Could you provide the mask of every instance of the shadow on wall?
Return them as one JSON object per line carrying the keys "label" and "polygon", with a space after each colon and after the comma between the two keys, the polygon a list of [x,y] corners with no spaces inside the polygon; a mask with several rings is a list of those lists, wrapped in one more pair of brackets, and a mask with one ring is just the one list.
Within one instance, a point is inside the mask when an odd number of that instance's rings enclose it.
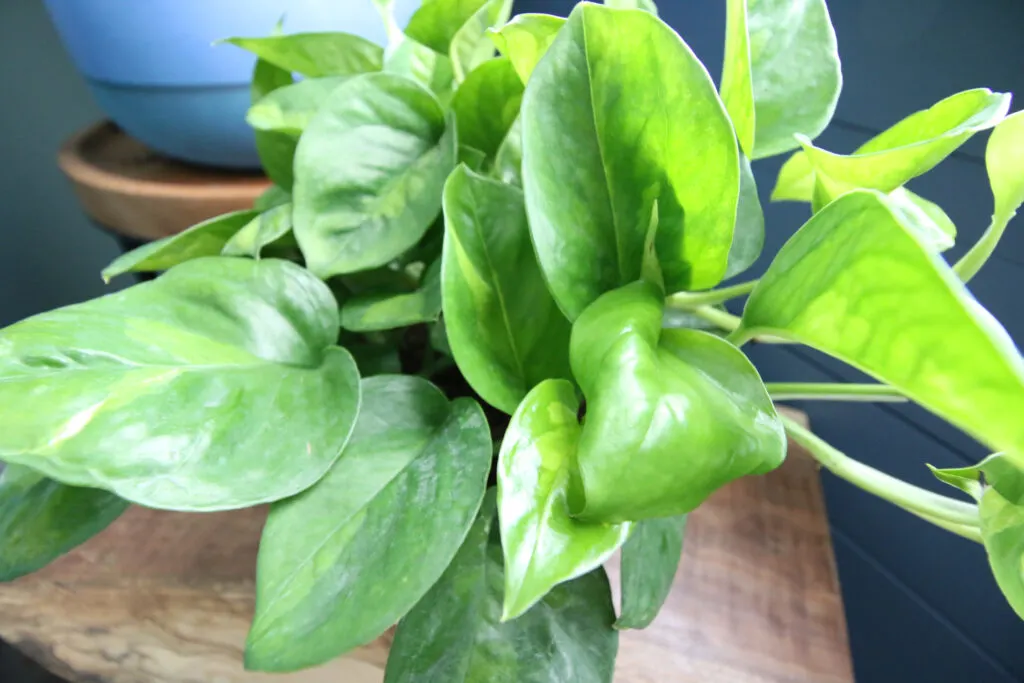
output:
{"label": "shadow on wall", "polygon": [[0,107],[0,198],[0,327],[48,309],[98,296],[115,289],[104,285],[98,273],[119,251],[113,239],[96,229],[81,213],[71,187],[56,166],[56,153],[61,143],[77,130],[102,116],[59,42],[41,2],[31,1],[0,2],[0,63],[19,67],[18,78],[5,78],[4,107]]}

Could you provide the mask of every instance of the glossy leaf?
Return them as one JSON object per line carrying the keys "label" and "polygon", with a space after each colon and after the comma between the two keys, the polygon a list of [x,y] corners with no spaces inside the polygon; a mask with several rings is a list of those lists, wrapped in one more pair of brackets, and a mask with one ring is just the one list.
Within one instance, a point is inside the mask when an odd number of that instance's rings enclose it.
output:
{"label": "glossy leaf", "polygon": [[710,288],[725,275],[739,195],[740,167],[733,129],[705,69],[677,34],[651,13],[580,3],[530,78],[523,103],[524,187],[533,240],[552,294],[571,320],[602,294],[640,278],[653,207],[657,206],[657,232],[654,243],[665,286],[670,291]]}
{"label": "glossy leaf", "polygon": [[488,4],[489,0],[424,0],[421,7],[415,12],[405,30],[407,36],[439,53],[448,54],[453,40],[460,29],[482,8]]}
{"label": "glossy leaf", "polygon": [[391,74],[371,74],[353,78],[334,91],[302,135],[296,157],[293,218],[296,236],[311,271],[322,277],[360,271],[384,265],[416,244],[439,215],[441,194],[446,177],[455,166],[457,151],[456,133],[437,100],[428,90],[405,78]]}
{"label": "glossy leaf", "polygon": [[340,32],[323,32],[286,35],[276,35],[254,38],[236,37],[223,41],[253,53],[262,60],[281,68],[311,78],[352,75],[378,71],[383,67],[383,49],[375,43],[359,36]]}
{"label": "glossy leaf", "polygon": [[610,7],[618,9],[638,9],[650,12],[656,15],[658,14],[657,6],[653,0],[604,0],[604,4]]}
{"label": "glossy leaf", "polygon": [[412,79],[431,90],[442,104],[447,104],[451,98],[454,90],[454,75],[451,59],[445,54],[439,53],[405,36],[396,49],[385,60],[384,71]]}
{"label": "glossy leaf", "polygon": [[40,569],[101,531],[123,513],[128,506],[127,502],[110,493],[96,489],[67,486],[49,479],[29,468],[16,465],[0,466],[0,582],[10,581]]}
{"label": "glossy leaf", "polygon": [[973,298],[951,270],[893,210],[885,196],[873,191],[855,191],[838,198],[813,217],[782,249],[747,302],[740,334],[765,334],[802,342],[843,360],[888,384],[997,450],[1024,451],[1024,427],[1018,417],[1024,413],[1024,362],[1006,331]]}
{"label": "glossy leaf", "polygon": [[507,22],[511,12],[512,0],[488,0],[457,32],[451,42],[449,52],[456,78],[460,82],[481,64],[493,58],[496,52],[494,44],[487,35],[488,30]]}
{"label": "glossy leaf", "polygon": [[944,469],[932,469],[933,473],[941,480],[962,490],[978,500],[981,496],[981,475],[984,474],[985,485],[992,487],[1012,505],[1024,506],[1024,455],[1013,453],[997,453],[986,458],[976,465],[962,468]]}
{"label": "glossy leaf", "polygon": [[333,346],[339,331],[336,303],[327,288],[299,266],[283,261],[211,257],[180,264],[156,280],[105,297],[38,315],[0,331],[0,446],[0,460],[29,466],[66,484],[103,488],[147,507],[192,511],[244,508],[294,495],[319,480],[338,457],[352,430],[359,403],[358,375],[350,354]]}
{"label": "glossy leaf", "polygon": [[498,150],[492,170],[491,175],[501,182],[518,187],[522,187],[522,129],[520,116],[512,125]]}
{"label": "glossy leaf", "polygon": [[795,3],[790,0],[728,0],[726,49],[722,80],[722,98],[732,118],[743,151],[751,158],[758,159],[783,153],[799,146],[793,135],[800,134],[812,139],[824,130],[833,116],[842,85],[841,70],[836,38],[825,0],[807,0]]}
{"label": "glossy leaf", "polygon": [[253,218],[224,245],[221,253],[226,256],[246,256],[258,259],[264,249],[271,246],[291,247],[296,245],[292,233],[292,206],[290,202],[274,207]]}
{"label": "glossy leaf", "polygon": [[[904,187],[899,187],[888,194],[892,208],[900,212],[907,227],[911,228],[928,244],[938,251],[943,251],[954,246],[957,233],[956,226],[940,206],[908,190]],[[815,172],[805,151],[801,151],[794,154],[783,166],[780,170],[776,186],[772,195],[772,201],[796,201],[813,203],[815,191]]]}
{"label": "glossy leaf", "polygon": [[685,516],[646,520],[636,524],[622,550],[621,561],[622,607],[615,627],[622,629],[645,629],[652,623],[669,595],[681,558],[686,520]]}
{"label": "glossy leaf", "polygon": [[531,244],[521,191],[483,177],[461,166],[451,175],[444,192],[446,231],[443,256],[442,285],[444,315],[452,352],[466,380],[489,403],[510,415],[533,386],[545,379],[571,377],[568,361],[569,325],[548,292]]}
{"label": "glossy leaf", "polygon": [[730,248],[725,278],[730,278],[747,270],[757,261],[763,249],[765,234],[765,221],[754,176],[748,160],[741,154],[740,161],[741,174],[740,181],[740,192],[732,244]]}
{"label": "glossy leaf", "polygon": [[387,663],[384,683],[611,683],[619,636],[612,627],[614,612],[607,576],[600,569],[558,587],[526,613],[513,621],[500,622],[503,587],[502,549],[491,529],[493,506],[486,506],[450,567],[432,589],[399,624]]}
{"label": "glossy leaf", "polygon": [[505,594],[502,620],[514,619],[525,612],[555,586],[587,573],[605,562],[626,540],[631,525],[580,522],[570,515],[567,495],[572,459],[577,449],[581,430],[578,420],[579,403],[572,384],[565,380],[547,380],[531,391],[514,414],[501,447],[497,470],[499,519],[505,559]]}
{"label": "glossy leaf", "polygon": [[412,608],[444,572],[468,534],[483,500],[492,454],[489,428],[481,408],[469,398],[449,402],[440,390],[421,378],[405,376],[380,376],[363,381],[364,399],[356,429],[341,458],[322,481],[304,494],[273,506],[262,538],[258,563],[256,615],[246,648],[246,664],[249,669],[283,672],[319,665],[377,637]]}
{"label": "glossy leaf", "polygon": [[990,183],[995,200],[994,221],[1009,223],[1024,202],[1024,169],[1021,162],[1024,157],[1024,112],[1016,112],[997,126],[991,135],[986,152],[986,165]]}
{"label": "glossy leaf", "polygon": [[[254,134],[257,153],[265,173],[274,183],[285,191],[290,192],[294,180],[292,168],[297,140],[291,135],[255,130]],[[259,58],[254,68],[252,83],[250,89],[251,102],[255,104],[277,89],[293,84],[293,76],[291,72]]]}
{"label": "glossy leaf", "polygon": [[692,511],[719,487],[741,476],[766,473],[779,465],[785,457],[786,443],[781,423],[764,386],[750,361],[733,345],[717,336],[691,329],[662,329],[664,306],[662,294],[648,283],[638,282],[602,296],[574,323],[570,351],[573,373],[586,398],[587,410],[570,491],[570,507],[579,519],[612,522],[674,516]]}
{"label": "glossy leaf", "polygon": [[412,292],[388,294],[377,294],[354,297],[344,302],[341,308],[341,323],[343,328],[355,332],[365,332],[395,329],[419,323],[434,322],[439,318],[442,306],[440,260],[428,268],[418,289]]}
{"label": "glossy leaf", "polygon": [[258,214],[254,211],[237,211],[212,218],[196,225],[182,232],[144,245],[122,255],[116,259],[102,271],[103,280],[108,282],[113,278],[129,272],[150,272],[166,270],[176,265],[198,258],[218,255],[231,238]]}
{"label": "glossy leaf", "polygon": [[278,132],[296,137],[300,136],[312,118],[334,90],[349,79],[343,76],[308,79],[278,88],[254,103],[247,113],[246,119],[250,126],[257,130]]}
{"label": "glossy leaf", "polygon": [[455,113],[460,144],[467,145],[482,152],[492,160],[496,156],[519,113],[524,87],[508,58],[498,58],[486,62],[474,70],[458,89],[452,101],[452,108]]}
{"label": "glossy leaf", "polygon": [[566,23],[565,18],[544,14],[520,14],[504,25],[489,32],[491,38],[503,55],[509,58],[523,83],[527,83],[534,69],[555,39],[559,31]]}
{"label": "glossy leaf", "polygon": [[890,192],[934,167],[964,143],[976,132],[993,127],[1005,117],[1010,103],[1010,95],[984,89],[976,89],[958,93],[904,119],[867,142],[850,155],[838,155],[813,146],[807,138],[800,141],[814,170],[816,182],[827,201],[833,199],[848,191],[859,188]]}

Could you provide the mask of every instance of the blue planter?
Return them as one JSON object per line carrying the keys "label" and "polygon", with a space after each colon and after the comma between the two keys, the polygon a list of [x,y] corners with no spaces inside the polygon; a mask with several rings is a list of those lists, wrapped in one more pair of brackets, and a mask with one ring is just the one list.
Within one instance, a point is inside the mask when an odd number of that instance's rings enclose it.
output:
{"label": "blue planter", "polygon": [[[125,131],[156,151],[187,162],[231,168],[254,169],[259,167],[252,133],[243,120],[249,105],[249,84],[255,58],[231,45],[212,46],[215,40],[228,37],[269,35],[283,15],[286,33],[313,31],[347,31],[381,43],[386,39],[383,24],[370,0],[45,0],[46,6],[68,52],[88,82],[101,108]],[[419,4],[419,0],[397,0],[400,21],[405,21]]]}

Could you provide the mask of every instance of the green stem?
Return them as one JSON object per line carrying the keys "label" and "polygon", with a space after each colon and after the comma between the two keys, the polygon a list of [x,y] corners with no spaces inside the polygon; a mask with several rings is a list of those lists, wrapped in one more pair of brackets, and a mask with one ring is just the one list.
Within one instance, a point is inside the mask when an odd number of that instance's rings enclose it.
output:
{"label": "green stem", "polygon": [[1015,212],[1006,217],[994,216],[991,223],[977,243],[954,265],[953,269],[964,283],[969,282],[981,269],[993,253],[997,246],[1008,224],[1015,214]]}
{"label": "green stem", "polygon": [[666,303],[669,307],[676,308],[690,309],[698,306],[719,304],[750,293],[755,288],[759,281],[755,280],[723,288],[700,292],[680,292],[667,297]]}
{"label": "green stem", "polygon": [[693,314],[707,321],[728,332],[733,332],[739,327],[741,318],[716,308],[710,305],[702,305],[691,310]]}
{"label": "green stem", "polygon": [[791,400],[812,400],[866,402],[903,402],[907,399],[895,388],[887,385],[877,384],[823,383],[810,383],[791,382],[787,383],[765,383],[773,400],[780,401]]}
{"label": "green stem", "polygon": [[808,450],[820,464],[837,476],[919,517],[960,535],[973,534],[967,537],[974,538],[973,531],[979,527],[978,506],[940,495],[905,482],[857,461],[844,454],[793,420],[782,416],[785,427],[793,440]]}

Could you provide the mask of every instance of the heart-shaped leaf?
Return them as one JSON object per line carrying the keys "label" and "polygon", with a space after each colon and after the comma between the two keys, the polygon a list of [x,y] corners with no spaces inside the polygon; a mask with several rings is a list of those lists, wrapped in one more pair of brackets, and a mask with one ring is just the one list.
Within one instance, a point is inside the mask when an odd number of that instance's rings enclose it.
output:
{"label": "heart-shaped leaf", "polygon": [[607,575],[600,569],[557,587],[526,613],[512,621],[500,621],[503,586],[502,548],[492,530],[493,502],[484,505],[481,514],[455,559],[436,585],[399,624],[387,663],[384,683],[611,683],[619,636],[612,627],[614,612]]}
{"label": "heart-shaped leaf", "polygon": [[461,82],[481,64],[495,56],[496,48],[486,32],[507,22],[511,12],[512,0],[488,0],[457,32],[453,38],[449,50],[456,79]]}
{"label": "heart-shaped leaf", "polygon": [[281,499],[307,489],[327,472],[348,440],[359,406],[358,374],[350,354],[334,346],[339,330],[337,306],[328,288],[299,266],[283,261],[209,257],[180,264],[156,280],[105,297],[38,315],[0,331],[0,448],[0,460],[27,465],[65,484],[103,488],[147,507],[194,511],[241,508]]}
{"label": "heart-shaped leaf", "polygon": [[375,638],[409,611],[444,572],[468,533],[483,499],[492,456],[489,428],[480,407],[470,399],[449,400],[427,380],[410,376],[379,376],[362,381],[364,399],[353,438],[329,474],[308,492],[273,506],[261,543],[258,566],[256,615],[246,649],[246,666],[262,671],[290,671],[321,664]]}
{"label": "heart-shaped leaf", "polygon": [[565,18],[544,14],[521,14],[499,28],[490,31],[490,37],[503,55],[510,59],[523,83],[527,83],[534,69],[554,41],[556,36],[566,22]]}
{"label": "heart-shaped leaf", "polygon": [[601,296],[573,325],[570,356],[574,374],[586,398],[587,412],[576,459],[577,469],[570,490],[570,507],[580,519],[609,522],[632,521],[685,514],[698,507],[714,490],[741,476],[764,473],[780,465],[785,456],[786,443],[782,426],[766,390],[751,362],[735,346],[716,336],[694,329],[662,329],[664,303],[661,294],[648,283],[638,282]]}
{"label": "heart-shaped leaf", "polygon": [[486,62],[475,69],[460,86],[452,101],[452,108],[456,116],[460,144],[467,145],[482,152],[490,159],[494,159],[518,116],[524,88],[510,61],[506,58],[497,58]]}
{"label": "heart-shaped leaf", "polygon": [[532,246],[521,192],[517,189],[483,177],[461,166],[450,177],[444,192],[446,231],[443,256],[442,283],[444,313],[451,350],[466,380],[488,402],[511,415],[532,386],[547,378],[570,378],[568,359],[569,323],[559,311],[547,289]]}
{"label": "heart-shaped leaf", "polygon": [[621,572],[622,608],[615,627],[622,629],[645,629],[652,623],[669,595],[681,559],[685,526],[688,517],[684,516],[645,520],[636,524],[622,549]]}
{"label": "heart-shaped leaf", "polygon": [[444,181],[456,165],[457,145],[454,127],[434,95],[410,79],[383,73],[354,77],[335,90],[305,130],[296,153],[293,219],[297,238],[310,270],[322,277],[365,270],[383,265],[417,244],[439,213]]}
{"label": "heart-shaped leaf", "polygon": [[10,581],[40,569],[101,531],[123,513],[128,506],[127,502],[108,492],[96,489],[67,486],[49,479],[29,468],[17,465],[0,465],[0,582]]}
{"label": "heart-shaped leaf", "polygon": [[494,48],[487,37],[487,29],[507,22],[511,9],[512,0],[426,0],[413,16],[406,29],[406,34],[414,40],[440,53],[450,57],[456,80],[461,81],[480,64],[494,55]]}
{"label": "heart-shaped leaf", "polygon": [[505,590],[503,620],[515,618],[524,613],[555,586],[582,575],[601,565],[626,540],[630,524],[581,523],[570,516],[567,495],[572,458],[576,452],[581,430],[578,420],[579,403],[571,383],[564,380],[547,380],[531,391],[514,414],[501,447],[498,465],[498,503],[502,544],[505,556]]}
{"label": "heart-shaped leaf", "polygon": [[860,188],[877,190],[888,193],[930,170],[963,144],[976,132],[993,127],[1005,117],[1010,103],[1010,95],[982,88],[958,93],[904,119],[867,142],[850,155],[838,155],[816,147],[806,137],[801,141],[815,175],[818,208],[846,192]]}
{"label": "heart-shaped leaf", "polygon": [[285,249],[298,248],[292,232],[292,214],[293,208],[290,202],[272,207],[251,220],[225,243],[221,253],[226,256],[246,256],[259,259],[264,249],[271,246]]}
{"label": "heart-shaped leaf", "polygon": [[258,215],[256,211],[237,211],[209,219],[182,232],[144,245],[122,255],[116,259],[102,271],[103,280],[108,282],[113,278],[129,272],[150,272],[166,270],[176,265],[201,257],[218,255],[231,238]]}
{"label": "heart-shaped leaf", "polygon": [[[294,182],[293,163],[297,140],[291,135],[256,130],[254,133],[257,152],[265,173],[276,184],[289,193]],[[262,59],[256,59],[250,91],[250,99],[253,104],[257,103],[275,90],[292,84],[294,79],[291,71],[282,68]]]}
{"label": "heart-shaped leaf", "polygon": [[651,13],[581,3],[531,75],[523,101],[524,188],[532,235],[548,284],[558,304],[572,321],[601,294],[640,279],[653,210],[658,228],[653,244],[667,290],[703,289],[717,284],[724,276],[733,235],[740,184],[740,163],[732,124],[703,65],[673,30]]}
{"label": "heart-shaped leaf", "polygon": [[845,361],[888,384],[997,450],[1024,452],[1024,426],[1019,418],[1024,412],[1024,362],[1006,331],[976,302],[946,263],[928,247],[892,208],[888,199],[878,192],[860,190],[843,195],[820,211],[786,243],[747,302],[740,335],[766,334],[802,342]]}
{"label": "heart-shaped leaf", "polygon": [[728,0],[726,45],[721,89],[722,97],[731,116],[743,151],[751,158],[758,159],[782,153],[800,146],[793,135],[800,134],[813,139],[825,129],[832,117],[841,91],[842,79],[836,38],[825,0],[812,0],[796,3],[786,0]]}
{"label": "heart-shaped leaf", "polygon": [[339,32],[321,32],[251,38],[243,37],[230,38],[223,41],[255,54],[260,59],[287,71],[296,72],[310,78],[329,76],[343,76],[380,71],[383,65],[383,49],[378,45],[360,36]]}
{"label": "heart-shaped leaf", "polygon": [[335,89],[347,81],[349,77],[344,76],[307,79],[277,88],[254,103],[247,113],[246,120],[255,130],[278,132],[298,138],[316,113]]}
{"label": "heart-shaped leaf", "polygon": [[426,269],[420,287],[411,293],[377,294],[359,296],[346,300],[341,307],[341,323],[343,328],[355,332],[365,332],[395,329],[419,323],[432,322],[439,318],[442,306],[441,293],[441,264],[439,260]]}

